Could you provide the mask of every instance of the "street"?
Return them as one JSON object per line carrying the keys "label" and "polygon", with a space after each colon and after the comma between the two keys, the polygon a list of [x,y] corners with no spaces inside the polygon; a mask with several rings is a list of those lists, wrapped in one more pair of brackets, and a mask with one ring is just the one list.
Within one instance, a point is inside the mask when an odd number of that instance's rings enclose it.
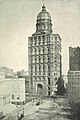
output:
{"label": "street", "polygon": [[[38,108],[36,112],[36,110],[32,113],[25,116],[22,120],[69,120],[67,117],[67,112],[63,111],[62,107],[63,109],[63,106],[61,106],[57,103],[55,102],[54,104],[54,100],[51,98],[52,99],[48,99],[44,100],[44,103],[36,107]],[[29,107],[28,110],[31,111],[29,109],[32,109]],[[34,108],[35,110],[35,105]]]}

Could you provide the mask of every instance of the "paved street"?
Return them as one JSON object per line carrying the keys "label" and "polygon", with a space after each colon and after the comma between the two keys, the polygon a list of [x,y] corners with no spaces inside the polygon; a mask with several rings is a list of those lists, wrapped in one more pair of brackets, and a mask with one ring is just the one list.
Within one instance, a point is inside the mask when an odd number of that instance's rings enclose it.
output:
{"label": "paved street", "polygon": [[[62,106],[58,106],[60,105],[58,103],[54,103],[53,99],[47,99],[49,100],[44,100],[43,104],[42,104],[38,106],[37,105],[37,109],[35,105],[34,104],[32,108],[32,106],[28,107],[28,109],[29,110],[24,112],[26,112],[29,113],[21,120],[68,120],[67,117],[67,113],[66,112],[62,110]],[[27,112],[30,111],[31,111],[31,115],[29,112]]]}

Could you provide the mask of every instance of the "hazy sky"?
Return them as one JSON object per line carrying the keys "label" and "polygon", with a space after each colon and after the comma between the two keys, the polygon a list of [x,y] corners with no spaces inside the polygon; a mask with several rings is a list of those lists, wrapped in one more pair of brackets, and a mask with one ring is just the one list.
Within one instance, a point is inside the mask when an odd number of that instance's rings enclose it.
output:
{"label": "hazy sky", "polygon": [[[12,68],[15,70],[19,70],[23,69],[28,70],[28,37],[32,35],[35,31],[36,25],[36,20],[37,14],[41,11],[42,3],[43,5],[43,0],[0,0],[0,66],[4,66]],[[69,53],[68,47],[70,46],[74,47],[75,46],[80,46],[80,0],[45,0],[45,3],[47,11],[50,13],[52,19],[53,27],[53,31],[54,33],[58,33],[61,36],[62,40],[62,62],[63,74],[67,74],[68,68],[69,64],[68,66],[69,61],[68,58],[69,58],[68,51]]]}

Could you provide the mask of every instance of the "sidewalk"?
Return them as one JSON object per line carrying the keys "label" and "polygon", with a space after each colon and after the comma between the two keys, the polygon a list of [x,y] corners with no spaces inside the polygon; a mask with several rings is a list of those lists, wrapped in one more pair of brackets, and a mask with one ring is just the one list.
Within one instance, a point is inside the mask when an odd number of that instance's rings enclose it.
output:
{"label": "sidewalk", "polygon": [[4,105],[3,109],[2,107],[3,115],[4,115],[8,114],[17,109],[16,106],[16,105],[11,104],[7,104],[5,105]]}
{"label": "sidewalk", "polygon": [[43,103],[38,106],[37,107],[35,103],[33,103],[33,101],[30,102],[25,105],[24,106],[24,116],[32,114],[38,111],[39,111],[40,108],[50,108],[52,104],[51,101],[47,100],[43,100]]}
{"label": "sidewalk", "polygon": [[32,114],[39,110],[39,106],[33,105],[33,102],[32,101],[24,105],[24,116]]}

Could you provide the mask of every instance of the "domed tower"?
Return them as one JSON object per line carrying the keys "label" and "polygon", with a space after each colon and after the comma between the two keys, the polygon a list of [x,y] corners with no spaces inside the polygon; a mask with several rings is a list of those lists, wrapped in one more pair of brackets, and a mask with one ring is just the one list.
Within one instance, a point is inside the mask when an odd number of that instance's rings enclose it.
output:
{"label": "domed tower", "polygon": [[56,83],[57,79],[61,76],[61,39],[59,35],[57,34],[53,34],[52,31],[52,23],[50,14],[46,11],[46,8],[43,4],[42,9],[42,10],[37,16],[36,27],[36,31],[32,36],[28,38],[28,60],[30,80],[29,84],[30,90],[31,93],[33,94],[40,95],[44,96],[51,95],[56,92]]}
{"label": "domed tower", "polygon": [[36,32],[47,33],[52,33],[52,27],[51,18],[50,14],[46,11],[46,8],[43,4],[42,9],[43,10],[39,13],[38,13],[36,27]]}

